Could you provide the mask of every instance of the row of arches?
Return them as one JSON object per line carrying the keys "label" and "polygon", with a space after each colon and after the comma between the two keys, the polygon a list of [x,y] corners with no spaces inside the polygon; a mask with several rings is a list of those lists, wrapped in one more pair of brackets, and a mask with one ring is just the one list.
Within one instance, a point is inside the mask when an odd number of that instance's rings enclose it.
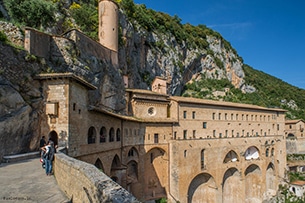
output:
{"label": "row of arches", "polygon": [[226,170],[223,176],[222,182],[220,186],[216,184],[214,177],[208,173],[202,173],[193,178],[190,184],[188,189],[187,200],[188,203],[205,202],[221,202],[218,198],[219,198],[219,191],[222,195],[222,202],[257,202],[262,202],[263,191],[264,187],[268,190],[276,190],[276,184],[275,169],[273,164],[269,163],[268,167],[266,169],[266,184],[262,187],[262,172],[259,166],[253,164],[247,167],[243,174],[236,168],[233,167]]}
{"label": "row of arches", "polygon": [[140,175],[139,158],[139,152],[137,147],[131,147],[124,156],[126,157],[120,157],[117,153],[113,153],[113,157],[111,162],[107,163],[106,159],[103,162],[103,157],[98,157],[95,162],[94,165],[102,171],[107,175],[114,181],[126,188],[130,192],[136,196],[136,194],[143,196],[143,193],[146,197],[144,198],[150,199],[156,197],[166,197],[166,191],[164,187],[167,182],[167,175],[159,176],[163,173],[167,171],[167,167],[168,163],[166,158],[163,158],[168,155],[165,150],[159,147],[155,147],[149,150],[142,155],[141,162],[142,173]]}
{"label": "row of arches", "polygon": [[[121,132],[120,128],[118,128],[115,130],[112,126],[109,130],[107,134],[107,128],[103,126],[103,127],[100,128],[99,135],[99,143],[112,142],[117,141],[121,141]],[[87,143],[89,144],[93,144],[97,142],[97,133],[95,127],[91,126],[88,130],[87,139]]]}
{"label": "row of arches", "polygon": [[[260,155],[258,148],[254,146],[252,146],[248,148],[243,155],[245,158],[245,160],[258,159],[259,159]],[[223,160],[223,163],[235,162],[240,160],[239,156],[234,150],[230,150],[225,156]],[[202,149],[201,152],[201,160],[200,158],[201,164],[201,168],[204,169],[205,167],[205,149]],[[272,157],[274,153],[274,148],[272,148],[271,153]],[[186,149],[184,152],[184,156],[186,157]],[[266,150],[269,154],[269,150],[270,149]],[[267,157],[267,154],[266,155]]]}

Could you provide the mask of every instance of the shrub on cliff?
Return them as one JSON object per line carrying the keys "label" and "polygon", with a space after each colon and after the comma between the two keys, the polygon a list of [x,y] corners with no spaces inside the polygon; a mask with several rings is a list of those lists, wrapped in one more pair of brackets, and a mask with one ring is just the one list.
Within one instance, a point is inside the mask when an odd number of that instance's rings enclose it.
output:
{"label": "shrub on cliff", "polygon": [[0,31],[0,41],[3,42],[7,42],[7,37],[4,32]]}
{"label": "shrub on cliff", "polygon": [[24,25],[36,28],[40,28],[43,26],[49,25],[51,23],[55,22],[55,14],[56,8],[55,4],[51,1],[39,0],[8,0],[4,1],[5,8],[6,8],[11,18],[14,22],[23,24]]}

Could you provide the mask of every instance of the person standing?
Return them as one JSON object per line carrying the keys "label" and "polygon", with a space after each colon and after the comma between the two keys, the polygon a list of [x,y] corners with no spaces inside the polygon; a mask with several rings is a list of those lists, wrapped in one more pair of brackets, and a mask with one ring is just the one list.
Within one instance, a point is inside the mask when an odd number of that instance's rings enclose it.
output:
{"label": "person standing", "polygon": [[42,149],[46,144],[45,136],[42,136],[41,140],[40,138],[40,145],[39,150],[40,148],[40,155],[42,159],[43,157],[43,150]]}
{"label": "person standing", "polygon": [[44,157],[45,167],[46,175],[52,175],[52,162],[54,158],[55,149],[54,148],[54,142],[50,140],[49,141],[47,146],[46,144],[46,146],[41,149],[43,149],[45,153]]}

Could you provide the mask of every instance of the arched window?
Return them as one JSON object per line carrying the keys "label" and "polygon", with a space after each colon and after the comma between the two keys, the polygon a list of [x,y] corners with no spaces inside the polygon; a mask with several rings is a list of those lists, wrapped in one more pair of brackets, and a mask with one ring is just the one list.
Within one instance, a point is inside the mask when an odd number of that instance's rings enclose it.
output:
{"label": "arched window", "polygon": [[274,156],[274,148],[272,148],[271,151],[271,156]]}
{"label": "arched window", "polygon": [[234,162],[239,161],[238,158],[238,156],[236,152],[232,150],[227,153],[225,158],[223,162],[226,163],[230,162]]}
{"label": "arched window", "polygon": [[109,142],[113,142],[114,140],[114,130],[112,127],[109,132]]}
{"label": "arched window", "polygon": [[119,127],[116,132],[116,141],[121,141],[121,135]]}
{"label": "arched window", "polygon": [[100,143],[102,143],[106,142],[106,129],[107,128],[103,127],[100,129]]}
{"label": "arched window", "polygon": [[269,148],[267,148],[266,151],[266,157],[270,156],[269,155]]}
{"label": "arched window", "polygon": [[92,144],[95,143],[96,137],[96,131],[94,127],[92,125],[88,130],[88,137],[87,138],[88,144]]}
{"label": "arched window", "polygon": [[247,160],[254,159],[258,159],[259,157],[259,152],[257,148],[253,146],[251,147],[250,147],[246,150],[245,155],[245,159]]}

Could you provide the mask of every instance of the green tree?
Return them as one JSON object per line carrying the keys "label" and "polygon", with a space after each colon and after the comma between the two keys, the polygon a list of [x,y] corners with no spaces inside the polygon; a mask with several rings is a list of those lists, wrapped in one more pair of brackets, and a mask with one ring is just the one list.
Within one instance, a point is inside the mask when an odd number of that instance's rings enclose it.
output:
{"label": "green tree", "polygon": [[56,8],[55,4],[51,1],[41,0],[5,0],[4,4],[10,16],[13,20],[14,22],[24,24],[24,25],[36,28],[40,28],[43,26],[47,26],[55,22],[55,14]]}

